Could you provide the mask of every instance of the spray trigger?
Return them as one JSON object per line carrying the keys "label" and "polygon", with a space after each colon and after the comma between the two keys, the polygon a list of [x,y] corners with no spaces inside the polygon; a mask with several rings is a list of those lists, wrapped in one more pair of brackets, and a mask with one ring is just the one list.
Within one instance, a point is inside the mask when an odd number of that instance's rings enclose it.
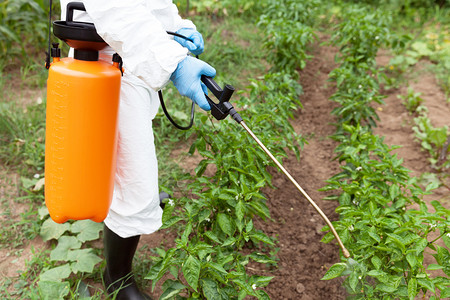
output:
{"label": "spray trigger", "polygon": [[211,107],[211,113],[217,120],[221,120],[225,118],[229,114],[239,123],[243,120],[236,111],[229,101],[231,97],[235,90],[235,88],[228,84],[222,89],[213,79],[213,78],[202,75],[201,80],[212,93],[218,100],[218,102],[213,101],[209,96],[205,94],[207,100]]}

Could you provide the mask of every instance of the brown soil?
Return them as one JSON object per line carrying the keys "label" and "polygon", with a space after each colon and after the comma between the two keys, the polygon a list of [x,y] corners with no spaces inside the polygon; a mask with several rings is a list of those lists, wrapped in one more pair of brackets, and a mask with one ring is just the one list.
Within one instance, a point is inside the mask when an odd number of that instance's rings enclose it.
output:
{"label": "brown soil", "polygon": [[[333,243],[324,245],[320,240],[324,234],[321,230],[325,223],[318,214],[287,178],[276,171],[272,169],[273,179],[276,190],[266,189],[269,207],[274,222],[268,222],[259,224],[267,234],[277,237],[279,242],[278,246],[279,269],[269,275],[275,277],[266,289],[272,299],[331,299],[345,299],[345,291],[341,286],[342,279],[337,279],[330,281],[320,281],[327,269],[333,264],[339,261],[339,247]],[[305,92],[300,98],[304,107],[292,122],[296,132],[301,134],[309,141],[304,147],[299,162],[293,154],[283,162],[290,173],[332,221],[338,218],[333,209],[337,208],[337,203],[321,200],[329,194],[317,190],[325,185],[324,181],[339,172],[339,162],[332,161],[334,148],[338,145],[327,137],[334,133],[335,127],[331,125],[333,118],[330,113],[335,105],[327,99],[334,93],[333,87],[326,87],[328,73],[335,67],[333,60],[335,49],[327,47],[316,48],[315,56],[301,73],[301,83]]]}

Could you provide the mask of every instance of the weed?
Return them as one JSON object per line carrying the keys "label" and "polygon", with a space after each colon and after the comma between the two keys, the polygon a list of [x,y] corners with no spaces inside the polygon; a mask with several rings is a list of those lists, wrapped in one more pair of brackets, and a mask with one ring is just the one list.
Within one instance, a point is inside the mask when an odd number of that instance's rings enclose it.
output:
{"label": "weed", "polygon": [[415,113],[417,109],[422,103],[424,100],[420,97],[422,93],[414,92],[413,88],[408,88],[408,90],[407,95],[403,96],[399,95],[398,98],[404,101],[402,102],[410,113],[411,114]]}

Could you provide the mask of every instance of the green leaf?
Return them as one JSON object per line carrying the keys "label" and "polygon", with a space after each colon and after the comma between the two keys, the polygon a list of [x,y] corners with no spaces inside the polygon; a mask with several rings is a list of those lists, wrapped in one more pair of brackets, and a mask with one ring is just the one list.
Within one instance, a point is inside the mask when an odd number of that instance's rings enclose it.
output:
{"label": "green leaf", "polygon": [[165,222],[164,222],[161,228],[162,229],[168,228],[172,226],[182,220],[184,219],[178,216],[175,216],[170,218]]}
{"label": "green leaf", "polygon": [[163,294],[159,297],[160,300],[164,300],[175,299],[175,296],[179,294],[180,292],[186,288],[187,287],[180,282],[169,279],[163,284]]}
{"label": "green leaf", "polygon": [[370,230],[367,231],[367,232],[369,236],[379,243],[381,242],[381,239],[379,235],[375,233]]}
{"label": "green leaf", "polygon": [[377,270],[379,270],[380,269],[382,265],[382,261],[381,260],[378,256],[374,255],[371,259],[372,264],[374,265]]}
{"label": "green leaf", "polygon": [[389,192],[391,200],[393,201],[399,196],[400,192],[400,190],[397,184],[392,184],[389,189]]}
{"label": "green leaf", "polygon": [[368,272],[367,275],[377,278],[379,281],[385,283],[389,281],[389,279],[388,275],[384,272],[380,270],[372,270]]}
{"label": "green leaf", "polygon": [[242,221],[243,217],[244,218],[246,210],[245,205],[243,201],[238,201],[237,206],[236,204],[235,210],[236,216],[239,221]]}
{"label": "green leaf", "polygon": [[210,231],[208,231],[203,234],[211,240],[217,243],[221,243],[221,242],[217,236],[212,232]]}
{"label": "green leaf", "polygon": [[83,242],[95,240],[99,239],[100,232],[103,228],[103,224],[101,223],[97,223],[93,221],[89,220],[80,220],[82,221],[77,221],[72,224],[71,231],[74,233],[79,233],[77,237],[81,242]]}
{"label": "green leaf", "polygon": [[411,278],[408,283],[408,295],[410,300],[414,300],[415,297],[417,293],[417,279],[415,278]]}
{"label": "green leaf", "polygon": [[223,213],[219,213],[217,216],[217,220],[219,225],[223,232],[230,236],[232,236],[234,232],[234,227],[231,220],[230,216],[227,215]]}
{"label": "green leaf", "polygon": [[71,264],[72,270],[75,274],[81,272],[92,273],[94,266],[103,260],[101,258],[94,254],[93,249],[80,249],[78,250],[72,250],[68,253],[67,258],[68,260],[74,262]]}
{"label": "green leaf", "polygon": [[321,280],[328,280],[333,279],[338,277],[347,269],[347,265],[344,263],[337,263],[332,266],[329,269]]}
{"label": "green leaf", "polygon": [[222,298],[218,290],[218,286],[216,282],[210,279],[207,279],[205,278],[201,280],[201,286],[203,291],[203,295],[209,300],[217,300],[222,299]]}
{"label": "green leaf", "polygon": [[254,232],[248,236],[250,236],[252,238],[267,244],[271,245],[275,245],[273,241],[265,234],[261,232]]}
{"label": "green leaf", "polygon": [[41,279],[38,283],[38,287],[41,298],[39,299],[46,300],[54,300],[65,299],[65,297],[69,294],[70,290],[70,283],[68,282],[42,281]]}
{"label": "green leaf", "polygon": [[439,270],[444,268],[443,266],[436,264],[430,264],[427,269],[428,270],[432,271],[433,270]]}
{"label": "green leaf", "polygon": [[197,291],[201,266],[200,261],[191,255],[190,254],[182,266],[182,270],[184,277],[189,285],[196,291]]}
{"label": "green leaf", "polygon": [[260,201],[251,201],[253,202],[249,202],[249,205],[255,210],[258,215],[259,216],[264,219],[270,217],[270,213],[268,208],[267,205],[266,205]]}
{"label": "green leaf", "polygon": [[49,212],[47,207],[45,205],[43,206],[38,209],[38,213],[40,220],[42,220],[48,216],[49,216]]}
{"label": "green leaf", "polygon": [[406,258],[412,269],[415,269],[418,264],[417,258],[415,254],[411,253],[408,253],[406,256]]}
{"label": "green leaf", "polygon": [[246,225],[246,232],[248,233],[252,231],[253,227],[253,222],[251,219]]}
{"label": "green leaf", "polygon": [[445,233],[447,234],[444,234],[442,238],[444,242],[444,244],[448,247],[446,248],[450,248],[450,233]]}
{"label": "green leaf", "polygon": [[419,285],[424,288],[425,288],[433,293],[435,292],[435,287],[431,279],[425,278],[427,279],[419,279],[417,280]]}
{"label": "green leaf", "polygon": [[187,245],[189,238],[190,233],[191,235],[192,229],[192,223],[188,223],[181,237],[181,242],[182,240],[183,245]]}
{"label": "green leaf", "polygon": [[59,238],[57,246],[52,250],[50,254],[50,258],[52,261],[56,261],[60,260],[63,261],[67,261],[67,257],[70,249],[78,249],[80,248],[82,244],[76,237],[70,236],[63,236]]}
{"label": "green leaf", "polygon": [[448,298],[450,298],[450,287],[448,287],[441,290],[441,296],[443,299]]}
{"label": "green leaf", "polygon": [[70,230],[70,224],[68,223],[59,224],[55,222],[50,218],[43,222],[40,232],[40,234],[43,240],[46,241],[53,239],[58,239],[63,234],[67,231]]}
{"label": "green leaf", "polygon": [[389,277],[389,281],[385,283],[379,285],[380,289],[380,290],[391,293],[398,290],[400,283],[404,280],[403,276],[395,276],[390,275]]}
{"label": "green leaf", "polygon": [[46,271],[39,276],[39,280],[42,281],[60,282],[63,279],[65,279],[69,277],[72,271],[70,265],[68,264],[64,264],[64,265],[56,267],[53,268]]}
{"label": "green leaf", "polygon": [[274,277],[275,276],[269,276],[271,277],[265,276],[256,276],[255,280],[252,282],[258,287],[266,287]]}
{"label": "green leaf", "polygon": [[225,275],[228,273],[220,264],[212,262],[210,262],[206,265],[209,267]]}
{"label": "green leaf", "polygon": [[233,237],[229,237],[229,238],[225,240],[221,246],[224,247],[230,246],[234,244],[236,242],[236,238]]}
{"label": "green leaf", "polygon": [[352,290],[355,291],[356,291],[357,286],[359,281],[357,272],[355,271],[353,271],[350,275],[348,281],[349,279],[349,284]]}

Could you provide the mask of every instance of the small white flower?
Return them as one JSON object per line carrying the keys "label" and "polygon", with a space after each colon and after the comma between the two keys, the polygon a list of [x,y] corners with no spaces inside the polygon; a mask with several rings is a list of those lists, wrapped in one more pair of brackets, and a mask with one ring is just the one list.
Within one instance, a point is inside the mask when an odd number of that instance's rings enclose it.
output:
{"label": "small white flower", "polygon": [[362,89],[362,85],[359,85],[358,88],[361,89]]}
{"label": "small white flower", "polygon": [[430,228],[434,228],[438,226],[436,224],[432,224],[431,223]]}
{"label": "small white flower", "polygon": [[446,236],[450,238],[450,233],[447,233]]}
{"label": "small white flower", "polygon": [[256,288],[256,284],[253,284],[252,287],[253,290],[257,289]]}
{"label": "small white flower", "polygon": [[34,178],[38,179],[40,176],[40,174],[36,174],[35,173]]}
{"label": "small white flower", "polygon": [[227,211],[229,214],[231,211],[231,209],[228,208]]}
{"label": "small white flower", "polygon": [[210,218],[205,218],[205,221],[210,222]]}
{"label": "small white flower", "polygon": [[362,167],[358,167],[357,166],[356,171],[361,171],[362,169]]}
{"label": "small white flower", "polygon": [[362,278],[362,276],[359,276],[358,279],[361,280]]}
{"label": "small white flower", "polygon": [[353,225],[350,225],[349,230],[351,231],[355,230],[354,229]]}
{"label": "small white flower", "polygon": [[168,203],[170,206],[174,206],[174,201],[171,199],[169,199]]}
{"label": "small white flower", "polygon": [[375,40],[378,40],[379,38],[379,36],[377,36],[376,35]]}

